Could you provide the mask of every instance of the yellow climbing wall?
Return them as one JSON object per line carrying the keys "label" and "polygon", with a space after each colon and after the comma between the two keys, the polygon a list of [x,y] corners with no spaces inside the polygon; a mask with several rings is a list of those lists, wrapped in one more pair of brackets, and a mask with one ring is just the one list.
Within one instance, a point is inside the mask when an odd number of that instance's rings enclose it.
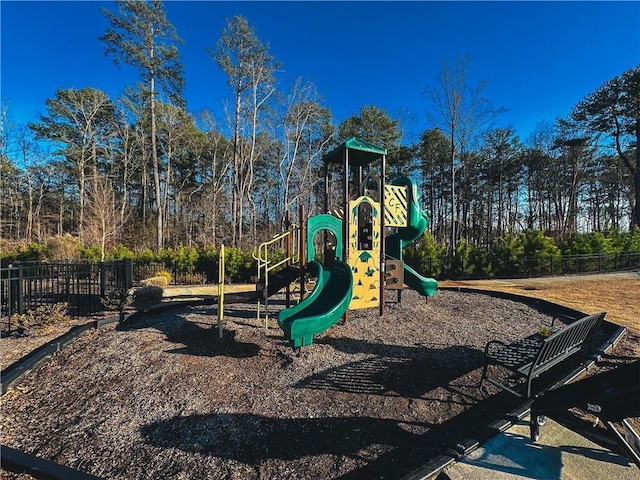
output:
{"label": "yellow climbing wall", "polygon": [[380,305],[380,249],[381,245],[380,226],[381,209],[379,203],[366,196],[362,196],[349,203],[349,256],[348,261],[353,273],[353,296],[348,309],[357,309],[377,307]]}

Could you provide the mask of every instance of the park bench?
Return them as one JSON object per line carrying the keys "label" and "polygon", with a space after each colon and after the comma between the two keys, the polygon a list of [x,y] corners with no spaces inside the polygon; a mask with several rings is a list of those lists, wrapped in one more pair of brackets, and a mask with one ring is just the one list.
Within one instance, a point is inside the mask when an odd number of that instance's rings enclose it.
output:
{"label": "park bench", "polygon": [[533,379],[581,350],[588,340],[590,352],[594,336],[600,328],[606,313],[602,312],[597,314],[587,316],[573,322],[563,328],[557,330],[546,338],[537,333],[513,343],[506,344],[498,340],[491,341],[486,344],[484,354],[484,366],[480,383],[480,389],[485,380],[517,396],[523,396],[519,393],[496,380],[487,376],[489,364],[501,366],[527,379],[526,396],[530,398]]}

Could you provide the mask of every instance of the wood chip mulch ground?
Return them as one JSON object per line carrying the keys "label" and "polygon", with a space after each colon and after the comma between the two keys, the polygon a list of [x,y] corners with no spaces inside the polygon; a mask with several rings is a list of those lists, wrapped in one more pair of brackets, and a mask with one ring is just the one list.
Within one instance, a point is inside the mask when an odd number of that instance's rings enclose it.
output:
{"label": "wood chip mulch ground", "polygon": [[[268,331],[257,319],[254,304],[227,305],[224,340],[218,341],[215,307],[202,306],[169,312],[123,325],[112,324],[84,335],[2,398],[1,443],[97,476],[112,479],[301,479],[365,479],[402,477],[463,439],[472,438],[484,427],[519,405],[522,401],[489,385],[486,393],[478,390],[484,345],[493,338],[508,342],[527,336],[551,322],[554,312],[537,310],[522,304],[480,294],[440,291],[428,302],[413,291],[404,291],[401,303],[388,303],[385,317],[372,310],[351,311],[347,324],[334,326],[296,356],[272,319]],[[578,365],[575,359],[535,384],[538,389]],[[276,298],[273,313],[284,306],[283,298]],[[10,339],[2,339],[4,349]]]}

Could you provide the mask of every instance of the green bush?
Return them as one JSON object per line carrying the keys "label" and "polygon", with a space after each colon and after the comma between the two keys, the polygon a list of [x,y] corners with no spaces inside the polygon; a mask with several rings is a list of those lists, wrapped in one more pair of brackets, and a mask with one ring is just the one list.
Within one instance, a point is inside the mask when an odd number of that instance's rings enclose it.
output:
{"label": "green bush", "polygon": [[610,242],[611,247],[615,252],[640,251],[640,227],[636,226],[630,231],[622,233],[614,229],[607,231],[605,234]]}
{"label": "green bush", "polygon": [[124,290],[114,290],[109,292],[106,296],[102,298],[102,303],[105,310],[113,310],[121,312],[132,302],[133,298],[128,291]]}
{"label": "green bush", "polygon": [[609,253],[615,253],[615,243],[611,237],[612,236],[606,236],[601,232],[593,232],[582,234],[574,233],[561,243],[560,248],[564,255],[577,255],[586,254]]}
{"label": "green bush", "polygon": [[169,268],[173,270],[177,273],[185,274],[194,272],[199,258],[199,252],[197,247],[188,247],[181,245],[174,249],[164,249],[159,252],[158,256],[159,260],[165,264]]}
{"label": "green bush", "polygon": [[526,261],[524,276],[553,275],[551,274],[561,273],[560,250],[555,244],[553,239],[540,230],[528,230],[521,235]]}
{"label": "green bush", "polygon": [[161,302],[163,295],[163,290],[161,287],[153,285],[148,285],[138,289],[134,291],[133,296],[133,306],[148,306],[156,304]]}
{"label": "green bush", "polygon": [[110,257],[116,259],[135,259],[135,253],[127,247],[119,243],[110,253]]}
{"label": "green bush", "polygon": [[39,261],[47,258],[47,249],[45,245],[36,243],[30,243],[25,245],[23,242],[17,242],[2,240],[0,240],[0,259],[6,260],[9,263],[15,261]]}
{"label": "green bush", "polygon": [[101,247],[97,245],[88,247],[82,248],[80,254],[80,258],[86,259],[95,262],[101,261],[102,254]]}
{"label": "green bush", "polygon": [[405,247],[403,254],[403,260],[417,271],[422,274],[436,277],[442,275],[442,264],[441,260],[445,251],[445,246],[437,244],[431,232],[426,231],[420,239],[412,245]]}
{"label": "green bush", "polygon": [[29,243],[26,249],[18,251],[15,259],[21,261],[34,261],[45,260],[48,256],[48,250],[46,245],[35,243]]}
{"label": "green bush", "polygon": [[230,277],[234,281],[240,279],[240,272],[244,269],[245,261],[245,255],[240,249],[233,247],[225,248],[225,276]]}
{"label": "green bush", "polygon": [[470,245],[466,240],[462,239],[458,244],[456,250],[456,255],[452,260],[451,276],[455,278],[483,278],[492,276],[492,265],[489,261],[489,256],[486,248]]}
{"label": "green bush", "polygon": [[136,261],[146,264],[152,263],[158,261],[157,257],[150,249],[146,248],[137,256]]}
{"label": "green bush", "polygon": [[510,229],[501,237],[495,240],[490,253],[488,257],[492,265],[495,277],[508,277],[520,274],[523,265],[524,249],[520,235],[516,234]]}

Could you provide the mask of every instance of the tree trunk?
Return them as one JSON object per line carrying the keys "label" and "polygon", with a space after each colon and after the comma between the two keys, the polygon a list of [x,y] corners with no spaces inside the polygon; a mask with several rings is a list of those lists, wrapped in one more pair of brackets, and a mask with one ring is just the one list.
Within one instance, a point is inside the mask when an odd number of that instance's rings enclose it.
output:
{"label": "tree trunk", "polygon": [[[157,154],[156,124],[155,105],[155,80],[153,72],[151,72],[150,87],[151,134],[151,143],[152,165],[154,179],[156,216],[157,237],[156,238],[156,250],[159,251],[164,247],[163,236],[164,231],[163,218],[163,210],[159,170],[159,162]],[[151,56],[153,59],[153,50],[151,50]]]}

